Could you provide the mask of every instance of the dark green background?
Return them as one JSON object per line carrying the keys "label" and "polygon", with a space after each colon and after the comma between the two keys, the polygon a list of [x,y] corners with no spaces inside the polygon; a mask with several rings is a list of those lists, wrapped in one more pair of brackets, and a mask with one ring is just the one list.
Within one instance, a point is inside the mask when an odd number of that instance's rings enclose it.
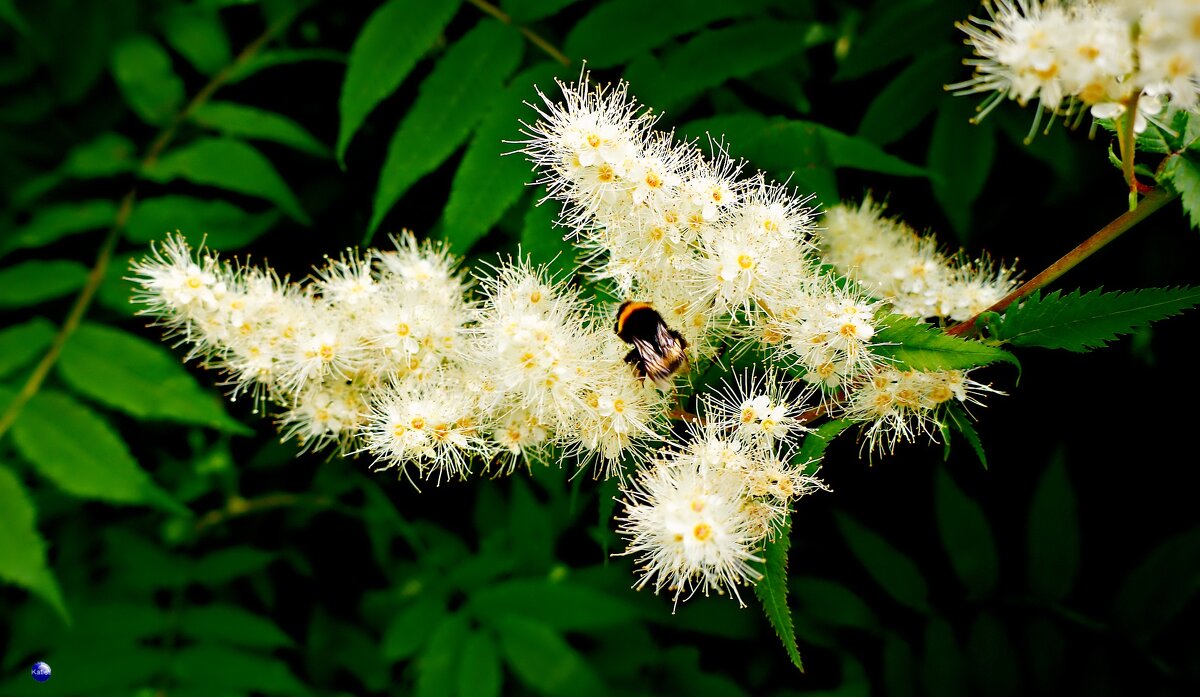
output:
{"label": "dark green background", "polygon": [[[0,442],[0,460],[29,493],[71,624],[67,626],[49,604],[11,584],[0,587],[0,695],[495,694],[842,695],[1195,694],[1200,687],[1200,640],[1194,594],[1200,581],[1200,535],[1193,488],[1198,387],[1192,318],[1185,315],[1085,355],[1024,350],[1021,380],[1008,365],[981,369],[977,377],[1009,393],[973,410],[989,457],[986,470],[965,442],[912,445],[869,464],[851,435],[831,445],[821,473],[834,492],[807,497],[794,515],[790,568],[791,602],[807,673],[792,668],[753,598],[743,611],[727,598],[694,598],[672,616],[670,600],[629,589],[635,577],[605,514],[614,487],[556,469],[414,489],[364,461],[297,453],[244,400],[226,406],[243,431],[218,415],[202,427],[220,376],[193,370],[203,392],[184,382],[190,411],[142,413],[94,386],[130,357],[95,350],[53,371],[45,386],[109,424],[169,502],[155,506],[114,504],[66,493],[11,431]],[[92,263],[121,197],[136,184],[138,201],[160,200],[122,230],[112,269],[87,319],[160,343],[160,333],[130,314],[122,265],[172,228],[302,278],[312,264],[364,239],[393,133],[422,103],[459,130],[422,140],[403,176],[415,182],[382,217],[381,232],[408,228],[450,241],[454,251],[479,259],[523,245],[542,260],[559,250],[551,205],[533,209],[527,166],[496,141],[517,138],[530,76],[577,77],[580,58],[590,58],[597,81],[629,77],[632,92],[685,134],[725,133],[733,153],[831,201],[872,193],[916,228],[935,230],[946,245],[1014,261],[1030,276],[1124,209],[1124,184],[1104,156],[1109,139],[1060,129],[1022,145],[1033,112],[1005,104],[977,128],[967,123],[976,99],[949,97],[941,85],[966,77],[965,50],[952,24],[979,8],[963,2],[608,2],[512,0],[499,8],[568,54],[564,68],[522,37],[521,60],[483,100],[422,87],[465,36],[497,18],[464,1],[397,89],[367,116],[340,166],[333,156],[347,56],[376,3],[0,1],[0,274],[41,259]],[[288,117],[316,139],[240,134],[284,179],[312,224],[303,225],[234,181],[244,165],[217,163],[209,181],[139,178],[134,166],[169,120],[118,86],[115,51],[138,33],[159,43],[188,99],[273,20],[284,27],[263,54],[295,58],[222,87],[215,97]],[[1197,235],[1172,205],[1063,278],[1060,287],[1115,290],[1197,283]],[[59,326],[82,282],[70,263],[54,275],[35,265],[0,288],[0,324],[10,328],[40,316]],[[45,233],[47,210],[88,217],[80,202],[107,202],[76,235]],[[22,385],[39,352],[8,354],[0,381],[6,399]],[[110,132],[122,138],[82,175],[69,158],[80,146]],[[241,209],[214,223],[166,196],[231,202]],[[164,158],[212,132],[201,120],[185,119]],[[56,444],[67,454],[96,444],[67,427]],[[26,674],[34,660],[49,661],[55,677],[38,686]],[[480,72],[493,57],[464,55]]]}

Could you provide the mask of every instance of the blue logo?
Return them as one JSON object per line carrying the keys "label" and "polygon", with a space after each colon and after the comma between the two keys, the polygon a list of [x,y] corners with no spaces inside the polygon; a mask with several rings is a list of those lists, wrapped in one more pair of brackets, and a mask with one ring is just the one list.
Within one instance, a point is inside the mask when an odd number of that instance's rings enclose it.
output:
{"label": "blue logo", "polygon": [[51,668],[47,663],[39,661],[32,666],[31,674],[34,680],[41,682],[45,682],[51,678]]}

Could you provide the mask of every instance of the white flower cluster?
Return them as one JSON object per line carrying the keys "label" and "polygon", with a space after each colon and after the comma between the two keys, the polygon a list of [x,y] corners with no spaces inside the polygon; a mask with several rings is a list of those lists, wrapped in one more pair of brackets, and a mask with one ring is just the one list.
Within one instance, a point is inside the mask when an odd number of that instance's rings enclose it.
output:
{"label": "white flower cluster", "polygon": [[619,474],[621,458],[664,429],[665,396],[640,381],[621,358],[624,346],[604,322],[588,320],[576,295],[524,263],[504,263],[483,284],[483,300],[471,302],[468,284],[446,251],[405,234],[395,239],[396,250],[332,260],[305,285],[281,281],[271,270],[228,264],[201,250],[194,256],[182,237],[172,237],[133,267],[133,279],[142,289],[135,299],[192,348],[188,357],[229,373],[234,395],[245,391],[278,407],[281,432],[311,448],[335,445],[343,452],[370,452],[379,468],[397,468],[409,479],[465,476],[473,459],[506,464],[508,470],[551,445],[581,453],[584,461],[599,460],[603,475]]}
{"label": "white flower cluster", "polygon": [[958,322],[964,321],[993,305],[1015,288],[1014,270],[1003,266],[997,267],[986,258],[964,263],[940,253],[937,241],[932,236],[920,236],[900,219],[883,217],[883,207],[867,198],[860,206],[837,205],[826,211],[822,220],[823,226],[818,232],[820,249],[824,259],[841,273],[862,285],[876,297],[891,303],[895,312],[917,318],[936,318]]}
{"label": "white flower cluster", "polygon": [[622,488],[624,511],[618,531],[629,539],[625,554],[635,556],[640,565],[638,587],[652,586],[657,593],[665,587],[677,602],[698,592],[729,592],[742,603],[738,587],[759,580],[762,574],[754,566],[757,551],[784,523],[796,498],[826,487],[816,478],[805,473],[806,463],[793,462],[790,446],[804,430],[795,419],[802,405],[779,390],[777,377],[769,373],[759,380],[752,375],[718,394],[702,400],[704,425],[691,424],[689,441],[681,447],[664,449],[638,477]]}
{"label": "white flower cluster", "polygon": [[1139,132],[1165,108],[1196,110],[1200,89],[1200,2],[1193,0],[1085,0],[1063,3],[1052,0],[996,0],[985,3],[987,18],[972,17],[959,25],[978,57],[967,61],[976,74],[969,80],[948,87],[960,94],[991,93],[980,106],[980,119],[1008,97],[1023,105],[1036,98],[1038,102],[1037,126],[1043,111],[1066,115],[1088,111],[1097,118],[1113,118],[1122,115],[1136,99],[1135,131]]}

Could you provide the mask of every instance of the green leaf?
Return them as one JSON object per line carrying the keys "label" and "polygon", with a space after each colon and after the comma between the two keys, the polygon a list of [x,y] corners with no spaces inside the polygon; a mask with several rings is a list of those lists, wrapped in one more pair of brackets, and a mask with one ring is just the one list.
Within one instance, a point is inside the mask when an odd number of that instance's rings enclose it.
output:
{"label": "green leaf", "polygon": [[[984,469],[988,467],[987,457],[981,440],[972,422],[972,418],[960,402],[952,402],[947,403],[944,409],[945,425],[950,427],[962,434],[974,451]],[[948,439],[946,440],[947,458],[950,444]]]}
{"label": "green leaf", "polygon": [[940,467],[936,476],[935,493],[935,508],[938,526],[942,541],[952,566],[965,587],[976,597],[987,595],[995,588],[998,580],[998,554],[994,537],[987,519],[978,504],[964,494],[947,472],[945,467]]}
{"label": "green leaf", "polygon": [[[72,149],[63,163],[56,169],[23,182],[13,194],[14,204],[23,205],[36,199],[68,179],[88,179],[108,177],[132,171],[136,165],[136,148],[129,139],[114,133],[103,133],[91,141],[78,145]],[[105,203],[115,211],[110,219],[115,217],[116,205],[109,201],[89,202],[95,204]],[[43,206],[39,213],[54,209],[56,206]],[[0,251],[9,249],[9,244],[0,242]],[[99,227],[105,223],[100,223],[93,227]]]}
{"label": "green leaf", "polygon": [[1180,155],[1173,155],[1169,159],[1163,168],[1163,178],[1173,190],[1180,194],[1182,206],[1188,215],[1191,227],[1200,229],[1200,170],[1190,158]]}
{"label": "green leaf", "polygon": [[[928,50],[931,44],[941,43],[938,38],[951,34],[954,21],[959,19],[960,5],[932,0],[902,0],[895,2],[879,3],[874,6],[881,9],[878,15],[870,17],[862,34],[853,39],[849,51],[834,76],[835,81],[855,79],[907,57]],[[926,37],[921,41],[914,41],[912,37]]]}
{"label": "green leaf", "polygon": [[458,0],[427,2],[423,0],[392,0],[378,8],[364,24],[351,50],[339,102],[340,123],[336,150],[338,162],[344,166],[344,155],[351,140],[372,110],[398,87],[424,53],[429,50],[458,9]]}
{"label": "green leaf", "polygon": [[88,269],[78,262],[66,260],[31,260],[6,268],[0,269],[0,308],[26,307],[57,298],[77,291],[85,284],[88,274]]}
{"label": "green leaf", "polygon": [[[565,229],[555,226],[559,207],[557,202],[546,201],[539,205],[531,205],[526,212],[522,227],[520,241],[520,250],[523,255],[527,255],[534,265],[546,265],[555,278],[570,278],[577,267],[575,261],[576,246],[564,238]],[[540,200],[545,194],[545,188],[539,188],[535,194],[535,199]]]}
{"label": "green leaf", "polygon": [[519,119],[528,118],[530,110],[526,103],[537,103],[536,85],[549,85],[562,67],[555,63],[544,62],[518,74],[512,79],[503,97],[499,98],[476,130],[465,152],[453,179],[449,199],[444,210],[444,234],[454,251],[463,255],[497,223],[508,208],[520,199],[533,175],[528,162],[519,154],[505,155],[513,150],[514,146],[505,142],[519,138]]}
{"label": "green leaf", "polygon": [[805,463],[807,469],[810,464],[813,471],[818,466],[828,446],[836,436],[851,426],[854,422],[843,419],[835,419],[823,423],[806,434],[799,450],[793,461],[799,463]]}
{"label": "green leaf", "polygon": [[7,467],[0,465],[0,581],[18,585],[36,594],[48,603],[64,621],[71,622],[58,585],[47,563],[46,554],[46,543],[36,528],[36,512],[32,502],[17,476]]}
{"label": "green leaf", "polygon": [[928,166],[933,176],[933,192],[961,239],[966,239],[971,223],[973,204],[982,192],[994,160],[996,145],[993,120],[984,120],[978,123],[970,122],[976,111],[970,100],[958,98],[943,100],[935,122],[928,157]]}
{"label": "green leaf", "polygon": [[[77,497],[103,500],[118,504],[148,504],[178,512],[187,512],[155,485],[140,468],[115,430],[94,412],[62,393],[44,389],[27,403],[14,424],[12,434],[17,450],[32,463],[37,471],[67,493]],[[8,402],[0,393],[0,403]]]}
{"label": "green leaf", "polygon": [[279,220],[280,216],[276,210],[259,213],[250,213],[235,205],[219,199],[210,200],[178,195],[166,195],[139,201],[130,216],[125,233],[127,239],[134,242],[148,242],[160,240],[174,231],[182,234],[194,248],[203,243],[216,250],[227,251],[243,247],[261,236]]}
{"label": "green leaf", "polygon": [[500,697],[503,678],[498,651],[495,642],[489,633],[482,631],[476,631],[469,636],[462,650],[462,664],[465,668],[459,671],[457,684],[459,697]]}
{"label": "green leaf", "polygon": [[959,642],[955,636],[952,628],[946,620],[940,616],[932,619],[926,627],[921,668],[923,687],[922,694],[931,697],[953,697],[968,694],[962,653]]}
{"label": "green leaf", "polygon": [[144,168],[143,175],[161,184],[180,177],[197,184],[214,186],[239,193],[263,198],[272,202],[298,222],[308,225],[310,221],[293,193],[269,161],[252,146],[237,140],[222,138],[201,138],[179,149],[170,152]]}
{"label": "green leaf", "polygon": [[257,692],[275,695],[301,696],[310,694],[308,688],[295,677],[286,663],[281,660],[223,646],[201,643],[177,649],[169,665],[173,675],[181,683],[191,688],[204,688],[207,694],[220,694],[221,689],[235,693]]}
{"label": "green leaf", "polygon": [[383,658],[392,662],[408,658],[417,653],[426,643],[434,632],[448,616],[443,597],[430,593],[426,593],[401,610],[388,625],[383,635],[381,653]]}
{"label": "green leaf", "polygon": [[804,669],[797,646],[791,611],[788,605],[787,560],[790,546],[791,516],[786,515],[781,529],[777,530],[775,538],[766,542],[763,549],[763,577],[754,586],[755,594],[762,604],[767,619],[775,631],[792,663],[803,673]]}
{"label": "green leaf", "polygon": [[141,419],[160,419],[196,424],[247,435],[254,432],[226,414],[221,400],[201,387],[175,356],[161,345],[108,326],[84,322],[64,346],[57,366],[65,382],[78,392],[106,405]]}
{"label": "green leaf", "polygon": [[393,134],[381,173],[367,236],[371,236],[393,206],[412,184],[446,160],[468,136],[475,125],[503,94],[503,82],[519,64],[523,48],[522,38],[514,29],[490,19],[484,19],[472,30],[449,48],[420,87],[418,97]]}
{"label": "green leaf", "polygon": [[319,61],[332,62],[346,62],[346,55],[340,52],[326,48],[315,48],[296,49],[282,48],[261,51],[247,60],[238,63],[226,82],[232,84],[242,81],[262,71],[275,67],[292,65],[296,63]]}
{"label": "green leaf", "polygon": [[896,141],[908,133],[939,107],[947,97],[943,85],[953,78],[958,64],[957,51],[949,45],[937,47],[919,55],[875,96],[860,122],[857,135],[880,145],[884,145]]}
{"label": "green leaf", "polygon": [[194,562],[191,571],[191,580],[199,584],[212,586],[226,583],[232,580],[261,571],[277,558],[277,554],[250,546],[224,547]]}
{"label": "green leaf", "polygon": [[0,20],[2,20],[19,33],[23,35],[28,34],[30,30],[28,25],[24,18],[15,6],[14,0],[0,0]]}
{"label": "green leaf", "polygon": [[966,646],[967,658],[975,684],[975,689],[970,693],[990,697],[1004,697],[1029,693],[1022,690],[1022,666],[1003,620],[988,612],[982,612],[972,624]]}
{"label": "green leaf", "polygon": [[276,142],[306,153],[321,157],[330,156],[329,148],[292,120],[273,112],[227,101],[214,101],[205,104],[194,112],[193,117],[197,123],[231,137]]}
{"label": "green leaf", "polygon": [[1034,346],[1080,352],[1102,347],[1122,334],[1130,333],[1153,322],[1176,314],[1200,304],[1200,287],[1180,287],[1176,288],[1150,288],[1124,292],[1104,292],[1098,289],[1084,293],[1078,290],[1066,295],[1057,290],[1043,296],[1037,292],[1017,305],[1011,306],[997,319],[987,325],[995,338],[1017,346]]}
{"label": "green leaf", "polygon": [[54,324],[42,317],[36,317],[21,324],[12,326],[0,331],[0,377],[4,377],[29,364],[49,347],[56,333],[56,328]]}
{"label": "green leaf", "polygon": [[898,315],[891,315],[885,319],[885,323],[875,335],[874,340],[878,343],[871,349],[876,353],[894,360],[899,368],[927,371],[962,369],[1003,361],[1020,367],[1019,361],[1007,351],[975,341],[971,341],[948,335],[934,327],[915,319]]}
{"label": "green leaf", "polygon": [[[700,32],[685,44],[666,53],[661,62],[651,56],[636,60],[628,66],[624,76],[634,87],[639,98],[657,109],[671,108],[722,84],[732,78],[746,77],[764,68],[775,65],[805,48],[796,38],[803,35],[805,24],[772,20],[757,20],[735,24],[731,27]],[[632,26],[620,32],[622,40],[608,42],[613,45],[625,44],[623,35],[633,30]],[[645,22],[640,18],[635,24]]]}
{"label": "green leaf", "polygon": [[608,593],[567,581],[558,582],[543,578],[533,579],[514,579],[486,586],[472,594],[468,606],[480,617],[494,619],[507,615],[515,615],[539,622],[551,628],[563,631],[589,631],[628,624],[636,621],[641,614],[636,606]]}
{"label": "green leaf", "polygon": [[512,555],[528,569],[542,569],[548,567],[553,557],[554,537],[555,532],[548,508],[538,501],[523,478],[511,478],[511,492],[509,528],[513,539]]}
{"label": "green leaf", "polygon": [[1180,616],[1182,611],[1200,588],[1200,571],[1196,563],[1200,556],[1200,527],[1193,527],[1159,543],[1125,579],[1114,598],[1112,614],[1116,623],[1139,641],[1147,641]]}
{"label": "green leaf", "polygon": [[742,16],[759,10],[760,2],[723,2],[719,0],[661,0],[652,4],[635,0],[613,0],[598,5],[574,25],[567,37],[564,46],[565,53],[573,59],[586,60],[590,68],[606,68],[616,66],[665,43],[674,37],[694,31],[718,20]]}
{"label": "green leaf", "polygon": [[515,617],[507,617],[497,625],[502,650],[505,660],[519,679],[537,693],[554,697],[581,697],[606,694],[602,684],[585,659],[556,632],[543,624]]}
{"label": "green leaf", "polygon": [[233,61],[229,39],[215,9],[198,6],[176,6],[165,12],[162,23],[163,33],[168,43],[189,61],[196,70],[205,75],[212,75]]}
{"label": "green leaf", "polygon": [[885,152],[873,143],[863,138],[845,134],[824,126],[818,126],[818,130],[825,141],[828,154],[834,165],[839,168],[850,168],[899,176],[930,176],[928,171]]}
{"label": "green leaf", "polygon": [[153,125],[162,125],[169,121],[182,106],[185,96],[183,81],[174,73],[170,56],[155,39],[145,35],[137,34],[129,37],[117,44],[113,51],[111,62],[112,74],[126,102],[140,118]]}
{"label": "green leaf", "polygon": [[1030,590],[1042,597],[1057,600],[1067,596],[1077,578],[1080,553],[1080,535],[1076,499],[1061,453],[1056,453],[1051,459],[1034,494],[1031,506],[1028,528],[1028,578]]}
{"label": "green leaf", "polygon": [[802,577],[794,580],[791,585],[799,610],[796,614],[808,621],[813,621],[836,628],[855,628],[876,633],[880,628],[879,620],[870,607],[852,590],[840,583],[825,579],[810,577]]}
{"label": "green leaf", "polygon": [[233,605],[214,603],[200,606],[186,606],[179,612],[178,623],[179,632],[183,635],[202,642],[217,642],[250,648],[270,649],[293,645],[291,639],[270,620]]}
{"label": "green leaf", "polygon": [[916,697],[918,693],[916,687],[916,663],[912,649],[906,640],[897,634],[890,633],[886,636],[883,652],[882,681],[887,687],[889,697]]}
{"label": "green leaf", "polygon": [[415,697],[452,697],[457,694],[458,675],[462,654],[462,645],[467,636],[468,626],[464,616],[458,615],[447,619],[437,628],[417,662],[417,676],[415,690]]}
{"label": "green leaf", "polygon": [[525,23],[554,15],[562,9],[578,1],[579,0],[502,0],[501,6],[512,18],[514,22]]}
{"label": "green leaf", "polygon": [[922,612],[929,612],[927,585],[919,568],[911,559],[897,550],[882,536],[841,512],[835,514],[837,524],[855,556],[881,588],[903,605]]}
{"label": "green leaf", "polygon": [[108,226],[114,222],[117,214],[117,206],[107,199],[74,203],[43,206],[26,225],[0,241],[0,255],[16,249],[39,247],[50,244],[66,236]]}

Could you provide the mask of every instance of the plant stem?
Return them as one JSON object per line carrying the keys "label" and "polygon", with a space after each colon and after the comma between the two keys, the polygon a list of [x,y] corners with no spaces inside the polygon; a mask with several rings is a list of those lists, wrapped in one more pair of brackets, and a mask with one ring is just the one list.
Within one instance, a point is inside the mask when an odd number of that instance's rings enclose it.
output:
{"label": "plant stem", "polygon": [[[106,273],[117,243],[132,212],[137,196],[138,188],[136,184],[122,198],[117,215],[102,242],[84,286],[76,298],[50,346],[15,397],[0,416],[0,439],[11,428],[27,403],[36,395],[58,359],[67,341],[81,323]],[[233,61],[216,74],[173,118],[152,142],[139,165],[139,170],[155,162],[177,134],[179,127],[198,109],[210,100],[214,93],[233,75],[234,71],[252,57],[272,38],[290,23],[293,15],[289,15],[270,26],[257,38],[244,48]]]}
{"label": "plant stem", "polygon": [[[999,312],[1024,297],[1048,285],[1129,229],[1179,195],[1160,187],[1152,191],[1131,210],[1124,213],[1106,225],[1093,235],[1031,279],[988,308],[985,312]],[[948,335],[964,335],[974,327],[981,313],[947,330]]]}
{"label": "plant stem", "polygon": [[290,493],[277,493],[249,499],[238,496],[231,496],[224,507],[207,512],[196,521],[195,532],[199,534],[212,527],[241,516],[265,511],[302,505],[326,507],[332,504],[331,500],[323,496],[307,496]]}
{"label": "plant stem", "polygon": [[468,2],[487,14],[504,23],[515,27],[533,44],[539,48],[553,59],[565,66],[571,66],[571,60],[560,50],[547,40],[526,26],[515,24],[510,16],[499,8],[486,0],[468,0]]}
{"label": "plant stem", "polygon": [[1138,104],[1140,93],[1135,93],[1127,106],[1118,139],[1122,157],[1122,168],[1129,191],[1129,210],[1135,210],[1138,200],[1138,190],[1134,166],[1134,157],[1136,149],[1136,139],[1135,128]]}

